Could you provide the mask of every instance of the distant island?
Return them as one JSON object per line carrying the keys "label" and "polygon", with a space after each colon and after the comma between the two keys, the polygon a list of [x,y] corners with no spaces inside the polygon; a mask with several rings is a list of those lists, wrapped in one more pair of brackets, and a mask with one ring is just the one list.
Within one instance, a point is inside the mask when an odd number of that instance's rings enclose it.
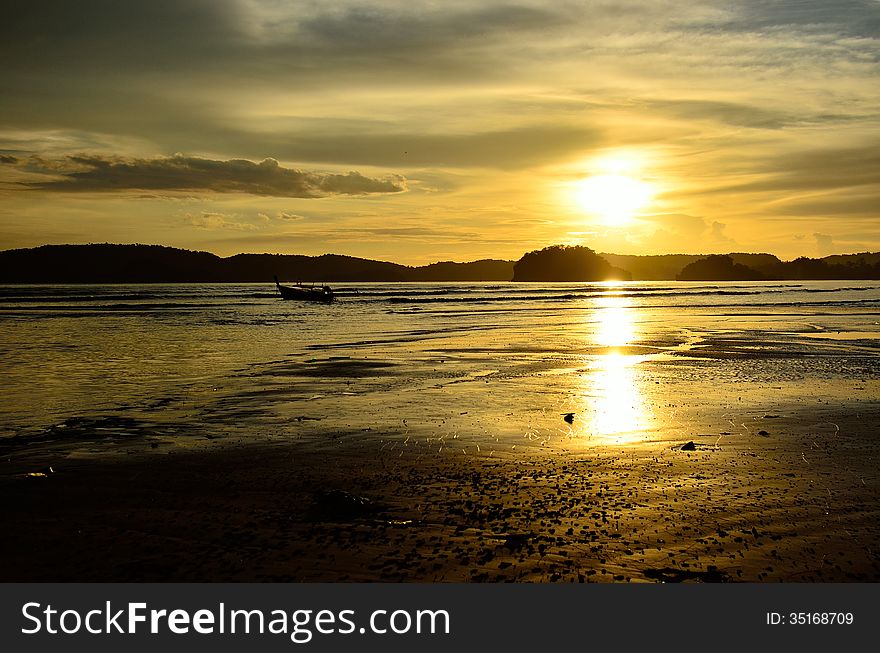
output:
{"label": "distant island", "polygon": [[613,266],[604,258],[598,255],[589,247],[556,245],[525,254],[513,267],[514,271],[513,281],[576,281],[631,280],[632,276],[629,272]]}
{"label": "distant island", "polygon": [[748,266],[735,262],[730,255],[711,255],[707,257],[686,265],[676,277],[677,280],[687,281],[694,280],[721,280],[726,281],[749,280],[762,280],[766,277],[760,272]]}
{"label": "distant island", "polygon": [[317,256],[271,254],[238,254],[230,257],[157,245],[125,244],[90,244],[86,245],[46,245],[34,248],[0,251],[0,283],[112,283],[271,282],[274,274],[287,281],[336,283],[340,282],[561,281],[644,280],[734,280],[880,279],[880,252],[830,256],[819,259],[803,257],[786,262],[771,254],[732,253],[724,255],[688,255],[680,254],[640,256],[597,253],[588,247],[556,245],[527,253],[517,261],[489,259],[461,263],[446,261],[423,266],[407,266],[389,262],[332,254]]}
{"label": "distant island", "polygon": [[880,279],[880,253],[865,253],[849,255],[838,255],[817,259],[802,257],[786,262],[777,259],[750,266],[736,260],[737,255],[712,255],[686,265],[675,278],[684,281],[742,281],[765,280],[839,280]]}

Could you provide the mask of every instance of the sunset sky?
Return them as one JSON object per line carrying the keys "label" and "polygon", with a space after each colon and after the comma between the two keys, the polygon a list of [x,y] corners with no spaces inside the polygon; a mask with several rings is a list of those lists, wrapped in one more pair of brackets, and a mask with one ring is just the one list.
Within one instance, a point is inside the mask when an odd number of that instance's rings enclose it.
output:
{"label": "sunset sky", "polygon": [[880,0],[692,1],[643,0],[479,2],[475,0],[285,1],[281,0],[21,1],[4,2],[2,33],[3,84],[0,88],[0,249],[55,243],[154,243],[216,252],[338,253],[416,264],[448,259],[519,258],[525,251],[557,243],[584,244],[599,251],[636,254],[766,251],[788,258],[880,249]]}

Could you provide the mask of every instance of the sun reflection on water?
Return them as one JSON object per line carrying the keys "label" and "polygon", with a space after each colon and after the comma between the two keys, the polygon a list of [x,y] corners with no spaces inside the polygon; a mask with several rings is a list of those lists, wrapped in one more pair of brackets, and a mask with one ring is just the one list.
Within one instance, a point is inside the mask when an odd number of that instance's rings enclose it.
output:
{"label": "sun reflection on water", "polygon": [[632,343],[637,336],[631,302],[628,298],[617,295],[606,295],[597,300],[598,309],[597,313],[598,321],[595,337],[595,344],[607,347],[623,347]]}
{"label": "sun reflection on water", "polygon": [[595,315],[597,322],[592,344],[607,348],[597,355],[588,374],[583,377],[583,395],[585,406],[585,413],[588,417],[587,434],[618,443],[632,442],[641,438],[653,425],[653,417],[646,402],[641,384],[638,364],[645,360],[644,356],[627,353],[626,348],[638,341],[637,309],[633,307],[631,300],[621,295],[606,295],[598,300]]}

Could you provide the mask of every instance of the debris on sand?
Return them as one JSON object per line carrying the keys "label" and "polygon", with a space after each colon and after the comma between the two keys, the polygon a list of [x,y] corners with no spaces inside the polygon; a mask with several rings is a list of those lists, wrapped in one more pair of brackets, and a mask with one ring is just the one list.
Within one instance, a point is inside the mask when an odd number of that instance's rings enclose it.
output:
{"label": "debris on sand", "polygon": [[765,437],[769,436],[769,432],[765,430],[760,430],[759,432],[758,430],[758,435],[765,436]]}
{"label": "debris on sand", "polygon": [[23,474],[24,477],[29,478],[45,478],[52,474],[56,473],[55,472],[54,467],[49,466],[35,472],[31,472]]}
{"label": "debris on sand", "polygon": [[314,497],[312,506],[309,515],[314,521],[334,521],[338,520],[347,521],[372,515],[381,510],[372,500],[366,497],[355,495],[342,490],[331,490],[317,493]]}
{"label": "debris on sand", "polygon": [[571,412],[567,413],[563,413],[563,420],[572,425],[575,417],[575,413]]}
{"label": "debris on sand", "polygon": [[720,447],[711,444],[699,443],[692,441],[685,442],[686,443],[672,447],[673,450],[688,451],[686,452],[697,451],[719,451]]}
{"label": "debris on sand", "polygon": [[657,569],[648,569],[643,572],[646,577],[662,583],[680,583],[689,581],[709,583],[721,583],[730,581],[728,575],[721,571],[714,565],[709,565],[706,571],[700,571],[677,569],[669,567]]}
{"label": "debris on sand", "polygon": [[512,552],[519,551],[527,545],[530,538],[534,536],[530,534],[524,533],[512,533],[507,535],[503,544],[502,547]]}
{"label": "debris on sand", "polygon": [[389,519],[381,522],[389,526],[411,526],[415,524],[415,521],[411,519]]}

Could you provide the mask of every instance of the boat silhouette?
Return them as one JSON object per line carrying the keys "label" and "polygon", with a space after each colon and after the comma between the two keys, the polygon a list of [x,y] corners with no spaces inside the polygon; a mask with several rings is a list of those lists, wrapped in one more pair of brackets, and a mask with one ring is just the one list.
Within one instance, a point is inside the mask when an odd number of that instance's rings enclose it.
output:
{"label": "boat silhouette", "polygon": [[274,278],[277,288],[283,300],[296,300],[329,303],[334,301],[334,294],[332,288],[327,285],[306,284],[298,283],[291,285],[281,285],[276,274]]}

